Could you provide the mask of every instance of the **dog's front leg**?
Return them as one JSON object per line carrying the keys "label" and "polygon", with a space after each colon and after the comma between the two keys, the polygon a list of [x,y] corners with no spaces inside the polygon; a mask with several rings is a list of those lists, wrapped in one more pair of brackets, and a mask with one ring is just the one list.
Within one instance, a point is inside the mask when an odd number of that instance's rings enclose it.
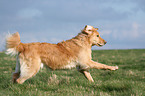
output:
{"label": "dog's front leg", "polygon": [[118,66],[110,66],[96,62],[92,61],[91,61],[87,64],[91,67],[89,68],[102,69],[117,70],[118,68]]}
{"label": "dog's front leg", "polygon": [[91,75],[88,70],[89,69],[83,69],[79,67],[81,66],[77,67],[77,70],[83,74],[90,82],[94,82],[94,81]]}
{"label": "dog's front leg", "polygon": [[83,71],[83,73],[88,80],[92,82],[94,82],[94,81],[91,75],[88,71]]}
{"label": "dog's front leg", "polygon": [[83,73],[86,78],[91,82],[95,82],[94,81],[90,73],[88,72],[90,71],[83,70],[79,70],[79,72]]}

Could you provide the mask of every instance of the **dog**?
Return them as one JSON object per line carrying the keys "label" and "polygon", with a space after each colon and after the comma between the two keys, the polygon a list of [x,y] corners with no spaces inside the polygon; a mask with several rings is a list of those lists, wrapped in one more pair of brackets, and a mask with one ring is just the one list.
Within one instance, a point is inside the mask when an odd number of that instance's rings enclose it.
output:
{"label": "dog", "polygon": [[95,45],[99,46],[100,47],[106,44],[107,42],[103,39],[100,36],[97,30],[99,29],[97,28],[92,27],[94,26],[86,25],[82,31],[75,37],[71,39],[55,44],[47,43],[38,43],[40,42],[32,43],[23,43],[20,41],[20,37],[18,32],[15,33],[9,36],[6,40],[6,45],[7,49],[6,53],[9,54],[13,55],[17,55],[16,60],[16,66],[14,74],[13,72],[12,80],[14,83],[18,83],[21,84],[25,82],[28,79],[36,75],[40,68],[42,63],[44,64],[53,70],[60,69],[70,69],[74,67],[76,67],[78,71],[84,74],[84,75],[89,81],[94,82],[94,81],[90,73],[89,74],[89,69],[93,68],[98,69],[102,69],[117,70],[118,68],[118,66],[110,66],[93,61],[91,55],[91,47]]}

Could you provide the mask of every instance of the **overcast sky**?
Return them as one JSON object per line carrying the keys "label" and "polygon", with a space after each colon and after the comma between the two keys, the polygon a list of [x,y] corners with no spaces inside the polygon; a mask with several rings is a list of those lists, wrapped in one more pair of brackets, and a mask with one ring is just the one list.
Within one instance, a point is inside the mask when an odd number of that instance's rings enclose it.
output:
{"label": "overcast sky", "polygon": [[108,42],[105,46],[101,47],[93,47],[93,49],[128,49],[141,48],[145,48],[145,0],[0,0],[0,51],[4,49],[5,37],[8,33],[14,33],[18,31],[20,34],[21,40],[23,43],[34,42],[43,42],[56,43],[65,40],[69,39],[75,36],[87,25],[91,25],[95,27],[99,28],[99,32],[104,39]]}

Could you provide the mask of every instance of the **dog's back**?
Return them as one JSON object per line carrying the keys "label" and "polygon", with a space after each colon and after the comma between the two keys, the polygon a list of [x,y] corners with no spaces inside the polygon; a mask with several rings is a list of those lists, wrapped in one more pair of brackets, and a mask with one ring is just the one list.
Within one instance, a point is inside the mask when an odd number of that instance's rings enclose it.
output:
{"label": "dog's back", "polygon": [[39,48],[41,49],[38,49],[38,54],[40,55],[41,61],[41,62],[45,64],[49,67],[54,70],[57,69],[64,69],[67,64],[71,62],[75,62],[76,60],[77,54],[73,51],[77,51],[79,49],[74,49],[70,48],[73,46],[70,46],[67,44],[68,46],[63,45],[63,43],[67,43],[68,42],[63,42],[56,44],[44,43],[40,43]]}

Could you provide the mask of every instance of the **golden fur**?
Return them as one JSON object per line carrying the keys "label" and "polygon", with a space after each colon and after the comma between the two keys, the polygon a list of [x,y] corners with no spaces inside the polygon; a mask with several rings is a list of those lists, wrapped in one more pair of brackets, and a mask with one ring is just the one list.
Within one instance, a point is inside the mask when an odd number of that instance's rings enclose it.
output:
{"label": "golden fur", "polygon": [[75,67],[77,67],[78,71],[82,72],[86,77],[88,80],[93,82],[93,79],[90,74],[88,70],[91,68],[102,69],[106,69],[115,70],[119,68],[116,66],[109,66],[96,62],[92,61],[91,52],[91,48],[93,45],[102,46],[106,44],[106,41],[100,37],[99,33],[97,31],[98,29],[93,27],[93,26],[86,25],[82,32],[80,33],[75,37],[69,40],[63,41],[57,44],[43,43],[38,43],[40,42],[34,43],[21,43],[19,34],[18,32],[13,34],[6,39],[7,54],[17,55],[17,60],[16,67],[15,71],[13,75],[13,82],[17,82],[17,83],[21,84],[26,80],[33,76],[39,71],[41,64],[42,63],[46,65],[50,68],[54,70],[57,69],[69,69]]}

